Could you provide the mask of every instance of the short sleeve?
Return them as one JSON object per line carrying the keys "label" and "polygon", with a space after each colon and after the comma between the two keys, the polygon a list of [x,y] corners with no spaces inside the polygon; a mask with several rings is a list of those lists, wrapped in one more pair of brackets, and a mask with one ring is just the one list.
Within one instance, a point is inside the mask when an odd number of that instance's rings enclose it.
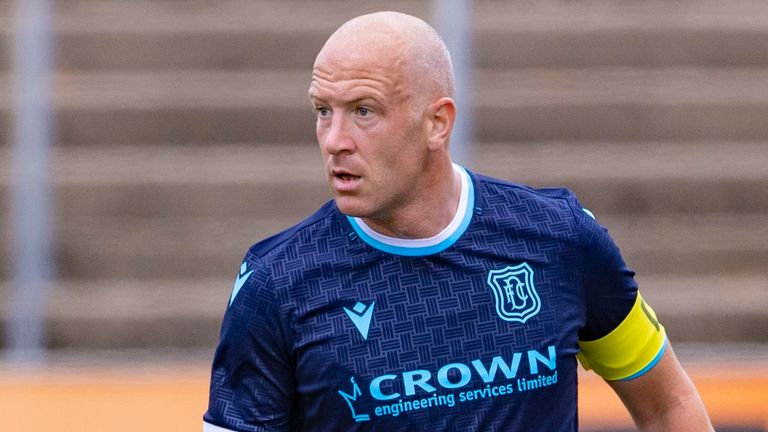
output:
{"label": "short sleeve", "polygon": [[583,243],[583,274],[586,314],[585,325],[579,333],[579,343],[581,351],[577,356],[585,369],[591,369],[607,380],[632,379],[640,376],[649,370],[658,362],[666,347],[666,334],[649,305],[642,299],[634,279],[635,272],[627,266],[617,247],[605,228],[598,224],[593,214],[575,201],[577,218],[580,224]]}
{"label": "short sleeve", "polygon": [[585,325],[579,333],[579,339],[585,341],[594,340],[605,336],[617,327],[626,317],[636,301],[638,288],[634,278],[636,272],[627,266],[618,248],[605,227],[599,224],[592,213],[583,207],[574,198],[575,212],[580,227],[583,249],[582,262],[584,291],[587,315]]}
{"label": "short sleeve", "polygon": [[291,349],[284,320],[281,315],[277,297],[266,266],[249,251],[240,267],[223,321],[219,342],[213,361],[208,411],[204,414],[204,429],[214,431],[281,431],[289,428],[294,385],[290,356]]}

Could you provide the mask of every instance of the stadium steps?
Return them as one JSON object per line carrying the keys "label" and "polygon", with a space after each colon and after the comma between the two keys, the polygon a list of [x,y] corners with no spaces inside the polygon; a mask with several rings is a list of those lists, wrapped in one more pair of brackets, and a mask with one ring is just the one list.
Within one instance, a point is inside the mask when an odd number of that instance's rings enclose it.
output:
{"label": "stadium steps", "polygon": [[[575,69],[478,70],[474,87],[477,140],[481,142],[584,140],[636,141],[641,140],[761,140],[768,135],[768,67],[751,68]],[[107,142],[113,145],[164,144],[206,145],[211,142],[232,143],[252,141],[293,143],[310,142],[314,136],[312,111],[306,96],[310,77],[309,71],[248,70],[229,71],[72,72],[59,74],[56,81],[57,142],[61,145],[96,145]],[[10,79],[2,79],[0,106],[7,125],[9,113]]]}
{"label": "stadium steps", "polygon": [[[477,1],[474,20],[478,102],[478,137],[480,141],[577,140],[760,139],[768,135],[765,68],[768,63],[768,8],[759,0],[728,2],[706,1],[619,3],[602,0],[573,2]],[[356,2],[354,9],[344,2],[254,1],[235,0],[219,2],[142,1],[132,2],[67,0],[57,3],[58,66],[61,97],[58,126],[59,144],[126,144],[241,142],[252,140],[302,142],[312,136],[306,118],[306,81],[314,55],[333,28],[350,16],[380,8],[378,1]],[[12,25],[9,0],[0,3],[0,56],[8,60]],[[397,1],[387,6],[429,17],[430,1],[413,2]],[[0,125],[8,125],[8,109],[3,102]],[[278,109],[270,109],[271,94],[277,96]]]}
{"label": "stadium steps", "polygon": [[[524,1],[477,0],[474,12],[474,55],[479,66],[496,68],[624,66],[657,67],[688,65],[734,66],[765,65],[768,61],[768,10],[762,0],[707,0],[623,2],[596,0],[565,2],[554,0]],[[56,18],[58,63],[64,70],[109,69],[115,70],[178,69],[309,68],[322,43],[338,24],[356,15],[382,9],[381,1],[360,0],[353,3],[336,0],[317,2],[290,0],[226,0],[215,2],[167,0],[112,1],[64,0],[56,2]],[[386,8],[416,14],[430,20],[432,0],[411,1],[387,1]],[[7,38],[12,30],[11,0],[0,0],[0,37]],[[7,68],[9,55],[0,55],[0,69]]]}
{"label": "stadium steps", "polygon": [[[57,138],[52,175],[56,197],[58,276],[48,308],[49,346],[57,348],[212,347],[235,270],[247,245],[302,218],[329,197],[323,180],[306,93],[313,56],[333,29],[347,18],[382,7],[379,1],[226,0],[219,2],[164,0],[61,0],[56,2],[57,66],[56,84]],[[616,237],[647,296],[669,328],[672,340],[768,342],[765,307],[768,203],[768,6],[761,0],[665,2],[477,0],[474,18],[478,149],[468,168],[536,186],[570,186]],[[10,95],[11,0],[0,0],[0,131],[8,131]],[[9,179],[7,132],[0,134],[0,216],[5,220]],[[386,7],[429,17],[430,2],[397,0]],[[0,223],[0,260],[10,261],[7,226]],[[7,283],[0,290],[0,305],[6,305]],[[0,284],[7,280],[7,266],[0,268]]]}
{"label": "stadium steps", "polygon": [[[312,195],[321,190],[326,194],[307,205],[297,202],[296,213],[303,213],[331,195],[326,191],[321,157],[316,145],[250,144],[195,146],[170,145],[139,148],[112,146],[54,148],[50,176],[60,194],[61,214],[119,216],[196,214],[215,216],[263,214],[278,203],[260,199],[257,195],[284,185],[296,191],[306,188]],[[552,143],[507,143],[481,144],[467,166],[479,172],[536,186],[563,185],[575,188],[588,205],[603,213],[688,213],[759,212],[768,211],[765,184],[768,178],[768,142],[712,142],[678,143],[638,142],[620,146],[607,142],[574,143],[568,142]],[[3,147],[0,151],[0,191],[6,193],[11,181],[10,149]],[[233,196],[219,196],[219,191],[229,188]],[[630,191],[634,187],[633,200],[623,199]],[[2,199],[0,209],[4,209],[8,200]],[[284,215],[287,207],[276,214]]]}
{"label": "stadium steps", "polygon": [[[330,197],[325,184],[320,152],[315,145],[247,144],[232,145],[213,144],[194,147],[165,145],[138,149],[118,146],[54,148],[50,173],[58,198],[58,213],[66,217],[95,216],[116,217],[125,216],[172,217],[180,214],[217,217],[236,216],[305,214]],[[567,186],[573,188],[588,206],[603,214],[759,213],[768,211],[768,191],[763,187],[768,181],[768,142],[659,143],[639,142],[619,146],[608,143],[563,143],[498,143],[477,145],[477,153],[467,165],[471,169],[494,176],[537,186]],[[4,212],[11,178],[10,148],[0,149],[0,207]],[[274,202],[272,193],[282,186],[300,198],[296,203]]]}
{"label": "stadium steps", "polygon": [[[212,350],[216,343],[224,310],[227,304],[233,282],[220,278],[190,278],[176,277],[172,279],[144,280],[123,280],[110,277],[105,279],[71,280],[51,285],[48,290],[49,294],[45,309],[47,346],[51,348],[92,349],[147,348],[157,347],[180,348],[207,347]],[[5,307],[8,288],[0,285],[0,303]]]}
{"label": "stadium steps", "polygon": [[[178,275],[201,277],[228,275],[250,244],[302,219],[331,197],[324,182],[319,150],[310,145],[285,147],[278,144],[203,147],[165,146],[138,152],[117,147],[57,149],[52,172],[57,197],[58,233],[57,252],[61,278],[168,278]],[[768,146],[763,143],[735,143],[726,147],[718,143],[674,144],[640,143],[612,148],[606,144],[534,143],[483,145],[472,167],[480,172],[535,185],[567,185],[574,188],[583,201],[613,233],[630,262],[641,274],[676,273],[760,272],[768,262],[767,173]],[[10,179],[0,175],[0,184],[6,192]],[[0,164],[1,172],[10,172],[7,162]]]}

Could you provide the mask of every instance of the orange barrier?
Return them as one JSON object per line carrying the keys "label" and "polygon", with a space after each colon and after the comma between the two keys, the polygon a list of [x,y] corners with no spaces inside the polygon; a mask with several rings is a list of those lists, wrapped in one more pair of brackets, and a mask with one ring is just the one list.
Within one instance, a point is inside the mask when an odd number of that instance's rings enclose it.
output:
{"label": "orange barrier", "polygon": [[[53,431],[107,431],[111,432],[190,431],[202,431],[201,417],[207,405],[208,367],[184,365],[172,368],[122,368],[18,370],[0,370],[0,408],[2,412],[3,430],[31,432]],[[688,366],[687,369],[700,391],[714,423],[724,425],[762,427],[768,430],[768,365],[711,365]],[[580,381],[580,422],[584,429],[632,428],[631,420],[618,399],[606,384],[592,373],[582,373]]]}
{"label": "orange barrier", "polygon": [[[734,363],[732,364],[706,364],[686,365],[686,370],[699,391],[713,423],[720,426],[761,428],[768,431],[768,364],[756,364]],[[583,427],[605,429],[632,428],[633,424],[629,415],[612,389],[593,373],[581,373],[579,391],[579,408],[580,422]]]}
{"label": "orange barrier", "polygon": [[191,368],[187,366],[172,370],[166,369],[142,370],[97,370],[25,371],[11,375],[0,372],[0,403],[4,425],[2,430],[32,432],[55,431],[103,431],[107,432],[150,431],[202,431],[202,415],[207,405],[208,368]]}

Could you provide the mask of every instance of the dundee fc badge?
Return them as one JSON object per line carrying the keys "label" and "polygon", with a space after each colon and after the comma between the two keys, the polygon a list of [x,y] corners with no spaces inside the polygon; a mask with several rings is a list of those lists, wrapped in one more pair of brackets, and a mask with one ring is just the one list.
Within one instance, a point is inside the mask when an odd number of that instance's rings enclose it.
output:
{"label": "dundee fc badge", "polygon": [[534,284],[533,270],[526,262],[515,266],[508,266],[502,269],[492,270],[488,273],[487,283],[492,289],[495,300],[496,312],[502,320],[523,323],[540,312],[541,302]]}

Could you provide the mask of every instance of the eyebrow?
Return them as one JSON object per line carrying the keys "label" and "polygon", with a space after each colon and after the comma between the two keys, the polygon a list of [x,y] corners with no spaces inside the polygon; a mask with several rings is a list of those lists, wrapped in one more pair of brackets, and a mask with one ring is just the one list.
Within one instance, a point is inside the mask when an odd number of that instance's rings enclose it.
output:
{"label": "eyebrow", "polygon": [[369,96],[362,96],[354,99],[353,99],[347,103],[352,104],[356,104],[365,101],[369,100],[374,102],[375,103],[379,103],[379,102],[375,97]]}
{"label": "eyebrow", "polygon": [[[357,104],[364,101],[371,101],[379,105],[379,100],[372,96],[366,95],[367,96],[362,96],[346,101],[341,102],[345,105],[352,105]],[[309,97],[312,102],[318,102],[327,103],[327,100],[313,93],[311,88],[309,92]]]}

